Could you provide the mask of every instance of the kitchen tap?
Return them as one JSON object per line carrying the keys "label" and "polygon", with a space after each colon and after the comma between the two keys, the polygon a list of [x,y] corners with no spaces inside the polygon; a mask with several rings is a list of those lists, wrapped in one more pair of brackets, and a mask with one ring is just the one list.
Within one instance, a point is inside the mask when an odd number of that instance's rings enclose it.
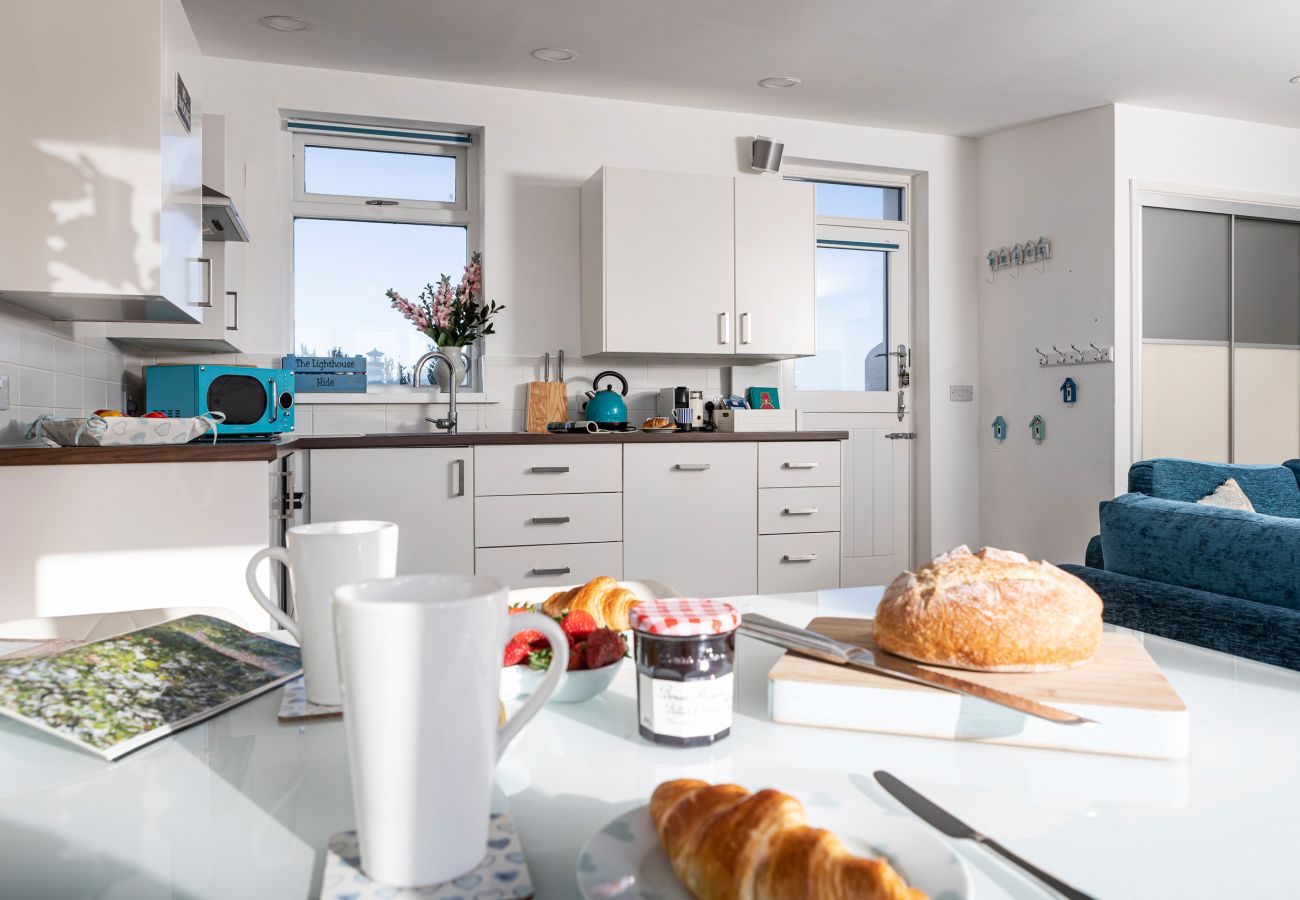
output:
{"label": "kitchen tap", "polygon": [[445,431],[449,434],[457,434],[457,399],[458,383],[457,374],[450,359],[443,355],[438,350],[426,352],[415,365],[412,377],[412,385],[414,389],[418,389],[420,385],[420,375],[426,365],[432,361],[435,366],[439,362],[445,363],[449,371],[449,406],[447,418],[438,418],[426,417],[426,421]]}

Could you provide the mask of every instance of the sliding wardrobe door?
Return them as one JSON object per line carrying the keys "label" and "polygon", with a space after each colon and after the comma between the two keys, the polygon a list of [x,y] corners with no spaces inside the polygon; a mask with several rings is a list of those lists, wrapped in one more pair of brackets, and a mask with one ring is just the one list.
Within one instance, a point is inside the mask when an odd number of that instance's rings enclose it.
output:
{"label": "sliding wardrobe door", "polygon": [[1234,223],[1234,279],[1233,378],[1233,454],[1235,463],[1277,463],[1300,456],[1300,223],[1237,217]]}
{"label": "sliding wardrobe door", "polygon": [[1141,451],[1143,458],[1174,457],[1222,462],[1230,460],[1230,362],[1233,216],[1145,206],[1142,219],[1142,266]]}

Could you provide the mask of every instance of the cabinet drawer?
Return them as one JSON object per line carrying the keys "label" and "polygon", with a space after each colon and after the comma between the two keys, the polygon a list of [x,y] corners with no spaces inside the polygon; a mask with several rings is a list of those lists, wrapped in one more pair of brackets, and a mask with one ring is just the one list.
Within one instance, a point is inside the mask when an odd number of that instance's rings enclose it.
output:
{"label": "cabinet drawer", "polygon": [[618,493],[597,493],[480,497],[475,500],[475,547],[492,547],[549,544],[622,541],[622,496]]}
{"label": "cabinet drawer", "polygon": [[476,574],[498,578],[510,588],[569,585],[586,582],[605,574],[620,580],[623,576],[622,544],[617,542],[604,543],[488,548],[476,550]]}
{"label": "cabinet drawer", "polygon": [[758,593],[788,593],[836,588],[840,586],[840,532],[829,533],[769,535],[759,536]]}
{"label": "cabinet drawer", "polygon": [[666,444],[626,445],[625,449],[624,534],[626,571],[630,577],[669,581],[686,596],[729,596],[751,594],[756,588],[757,487],[756,482],[757,451],[754,442],[722,444]]}
{"label": "cabinet drawer", "polygon": [[798,488],[769,488],[760,490],[758,500],[758,522],[760,534],[778,534],[840,531],[840,487],[803,487]]}
{"label": "cabinet drawer", "polygon": [[787,487],[836,486],[840,484],[840,443],[836,441],[808,441],[804,442],[765,442],[759,444],[759,457],[758,482],[760,487]]}
{"label": "cabinet drawer", "polygon": [[619,492],[622,487],[622,455],[620,446],[583,445],[547,446],[480,446],[475,449],[476,473],[475,496],[611,492]]}

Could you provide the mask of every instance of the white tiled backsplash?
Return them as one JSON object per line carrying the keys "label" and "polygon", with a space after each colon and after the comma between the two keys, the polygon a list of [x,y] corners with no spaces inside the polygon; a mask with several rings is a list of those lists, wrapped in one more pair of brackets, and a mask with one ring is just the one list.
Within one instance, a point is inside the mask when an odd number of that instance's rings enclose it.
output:
{"label": "white tiled backsplash", "polygon": [[123,388],[139,380],[140,366],[104,337],[104,325],[96,323],[59,323],[5,309],[0,311],[0,374],[9,375],[10,404],[8,409],[0,409],[0,446],[23,444],[27,427],[41,415],[79,416],[103,408],[118,408],[123,406]]}

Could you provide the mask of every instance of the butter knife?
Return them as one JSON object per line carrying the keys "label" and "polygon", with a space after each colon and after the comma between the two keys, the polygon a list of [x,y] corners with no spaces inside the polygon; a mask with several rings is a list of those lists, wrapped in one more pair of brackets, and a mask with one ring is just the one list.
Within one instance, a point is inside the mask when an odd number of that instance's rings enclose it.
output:
{"label": "butter knife", "polygon": [[1070,900],[1095,900],[1091,896],[1063,882],[1020,857],[991,838],[979,832],[886,771],[878,770],[873,773],[877,782],[908,809],[930,825],[949,837],[959,839],[969,839],[988,847]]}
{"label": "butter knife", "polygon": [[789,625],[759,614],[750,613],[742,616],[739,633],[803,655],[826,661],[978,698],[1056,723],[1070,725],[1091,725],[1094,721],[1030,699],[986,686],[945,673],[936,672],[892,655],[876,654],[869,650],[829,638],[809,630]]}

